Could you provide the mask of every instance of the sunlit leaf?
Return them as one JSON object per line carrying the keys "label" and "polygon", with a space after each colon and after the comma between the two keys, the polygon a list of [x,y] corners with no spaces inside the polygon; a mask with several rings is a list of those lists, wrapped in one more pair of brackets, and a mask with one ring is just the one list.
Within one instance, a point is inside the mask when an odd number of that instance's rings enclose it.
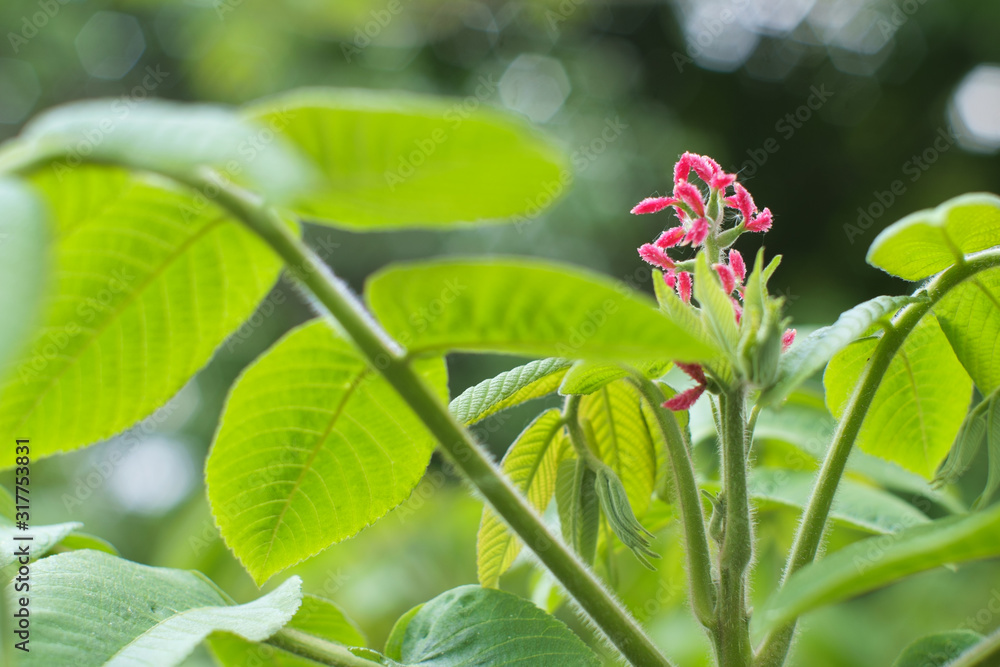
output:
{"label": "sunlit leaf", "polygon": [[487,351],[534,356],[552,356],[610,361],[645,362],[661,358],[694,361],[713,357],[712,350],[671,323],[647,298],[605,277],[574,267],[528,259],[501,258],[486,260],[453,259],[395,265],[375,275],[368,283],[367,297],[372,309],[389,332],[413,354],[441,354],[453,351]]}
{"label": "sunlit leaf", "polygon": [[547,358],[532,361],[474,385],[452,400],[449,408],[452,414],[463,424],[472,424],[512,406],[553,393],[557,388],[571,365],[572,361],[556,358]]}
{"label": "sunlit leaf", "polygon": [[[245,371],[230,393],[206,468],[209,500],[223,538],[257,582],[354,534],[405,500],[424,473],[435,443],[431,435],[386,381],[363,362],[350,344],[340,338],[324,320],[317,320],[289,333]],[[418,362],[417,369],[443,397],[445,393],[445,370],[441,359]]]}
{"label": "sunlit leaf", "polygon": [[960,517],[952,517],[907,529],[893,535],[891,539],[875,537],[860,541],[826,556],[796,572],[778,592],[771,596],[759,613],[764,630],[773,630],[813,609],[838,602],[887,585],[911,575],[948,564],[1000,556],[1000,541],[996,538],[1000,529],[1000,507],[995,507],[986,512]]}
{"label": "sunlit leaf", "polygon": [[[53,273],[41,327],[9,369],[0,389],[0,432],[32,437],[35,458],[97,442],[128,428],[167,402],[209,359],[216,349],[253,311],[277,278],[281,262],[260,240],[209,202],[200,208],[190,194],[163,182],[104,167],[81,167],[65,175],[48,169],[32,179],[48,200],[53,224]],[[12,465],[9,456],[0,466]]]}
{"label": "sunlit leaf", "polygon": [[396,92],[391,93],[357,90],[307,89],[285,94],[254,105],[248,115],[272,127],[305,153],[322,175],[322,182],[297,201],[296,212],[310,220],[362,230],[420,226],[434,227],[456,223],[470,223],[533,215],[567,191],[571,176],[563,157],[550,141],[516,119],[488,108],[477,100],[472,108],[464,100],[447,100]]}
{"label": "sunlit leaf", "polygon": [[871,245],[866,259],[869,263],[893,275],[912,281],[924,279],[947,268],[961,259],[963,255],[979,251],[1000,244],[1000,198],[991,194],[976,193],[963,195],[949,200],[934,208],[916,212],[898,221],[881,232]]}
{"label": "sunlit leaf", "polygon": [[980,272],[952,289],[933,307],[942,328],[957,356],[982,392],[988,395],[1000,386],[1000,348],[996,345],[1000,337],[1000,268]]}
{"label": "sunlit leaf", "polygon": [[[31,566],[31,663],[39,665],[73,665],[77,667],[120,667],[143,664],[170,667],[181,663],[211,632],[226,631],[256,642],[268,638],[290,620],[301,603],[301,581],[294,576],[267,595],[243,605],[235,605],[200,573],[139,565],[98,551],[77,551],[45,558]],[[15,595],[9,585],[5,596]]]}
{"label": "sunlit leaf", "polygon": [[[871,399],[857,441],[863,451],[894,462],[930,480],[950,449],[968,409],[972,388],[971,380],[952,350],[933,315],[927,315],[916,325],[892,360],[875,394]],[[828,365],[824,378],[827,404],[834,415],[839,418],[861,374],[878,343],[878,338],[866,338],[852,344],[837,354]]]}
{"label": "sunlit leaf", "polygon": [[[557,470],[562,453],[568,445],[562,436],[563,420],[561,412],[557,409],[550,409],[540,415],[521,433],[508,450],[501,464],[502,469],[518,491],[522,493],[537,510],[544,511],[555,492]],[[479,581],[485,587],[497,587],[500,577],[511,565],[522,548],[522,543],[489,507],[484,507],[477,542],[477,565]]]}
{"label": "sunlit leaf", "polygon": [[[617,380],[628,377],[630,373],[630,369],[617,364],[607,364],[585,361],[577,361],[567,373],[559,387],[559,394],[566,395],[578,394],[583,395],[593,393],[598,390]],[[667,372],[671,366],[671,362],[658,360],[652,362],[636,364],[635,369],[649,378],[658,378]]]}

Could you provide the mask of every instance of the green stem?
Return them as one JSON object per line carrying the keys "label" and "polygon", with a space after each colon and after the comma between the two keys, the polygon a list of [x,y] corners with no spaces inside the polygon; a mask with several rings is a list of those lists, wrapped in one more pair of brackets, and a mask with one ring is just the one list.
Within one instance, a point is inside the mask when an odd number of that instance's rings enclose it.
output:
{"label": "green stem", "polygon": [[726,667],[746,667],[752,664],[752,649],[749,634],[749,615],[746,602],[746,582],[748,569],[752,560],[753,534],[747,485],[745,389],[730,389],[720,397],[722,426],[723,482],[725,501],[725,521],[719,568],[718,648],[720,664]]}
{"label": "green stem", "polygon": [[[790,552],[782,580],[782,586],[790,576],[814,560],[825,533],[828,516],[839,484],[855,441],[880,383],[893,358],[915,326],[947,292],[979,272],[1000,265],[1000,250],[994,249],[977,254],[939,274],[925,289],[927,299],[905,306],[893,326],[887,328],[863,371],[846,405],[843,416],[839,422],[801,521]],[[766,637],[758,650],[755,664],[759,667],[780,667],[785,662],[795,629],[794,622]]]}
{"label": "green stem", "polygon": [[996,660],[1000,657],[1000,629],[986,638],[963,653],[957,658],[951,662],[947,663],[946,667],[987,667],[997,664]]}
{"label": "green stem", "polygon": [[568,433],[570,442],[574,449],[579,459],[595,472],[597,471],[596,458],[591,450],[579,419],[579,408],[582,397],[581,395],[571,395],[566,398],[563,411],[564,423]]}
{"label": "green stem", "polygon": [[685,533],[687,565],[693,610],[699,621],[708,629],[715,628],[716,587],[712,579],[712,561],[701,500],[687,443],[673,413],[662,406],[663,394],[653,382],[637,371],[631,378],[653,411],[666,445],[677,492],[679,505]]}
{"label": "green stem", "polygon": [[304,657],[324,665],[329,665],[335,667],[374,667],[380,664],[355,655],[346,647],[291,628],[286,628],[279,631],[269,639],[266,643],[296,655]]}
{"label": "green stem", "polygon": [[217,191],[216,201],[261,237],[286,263],[289,270],[333,316],[366,359],[388,381],[435,437],[443,450],[493,508],[548,569],[619,651],[634,665],[668,667],[671,663],[664,657],[639,625],[590,570],[546,525],[541,517],[498,469],[490,456],[452,416],[447,408],[408,363],[402,350],[367,312],[345,283],[336,277],[320,259],[298,239],[276,213],[242,191],[223,182],[210,171],[185,180],[186,184],[199,190],[209,188]]}

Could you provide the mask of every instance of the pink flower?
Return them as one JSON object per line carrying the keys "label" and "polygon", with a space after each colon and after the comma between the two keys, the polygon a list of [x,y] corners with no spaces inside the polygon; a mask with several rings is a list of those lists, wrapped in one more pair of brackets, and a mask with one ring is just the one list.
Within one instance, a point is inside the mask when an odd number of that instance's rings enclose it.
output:
{"label": "pink flower", "polygon": [[677,362],[676,365],[697,383],[696,386],[678,394],[663,403],[663,406],[674,411],[681,411],[690,409],[705,390],[707,386],[707,379],[701,366],[697,364],[688,364]]}
{"label": "pink flower", "polygon": [[794,341],[797,332],[796,329],[787,329],[782,336],[782,352],[786,351],[790,348]]}
{"label": "pink flower", "polygon": [[686,231],[682,225],[668,230],[662,233],[661,235],[654,243],[657,247],[665,249],[676,246],[684,238]]}
{"label": "pink flower", "polygon": [[737,324],[740,324],[742,316],[743,309],[739,301],[735,297],[730,297],[731,302],[734,310],[735,317]]}
{"label": "pink flower", "polygon": [[724,203],[728,206],[739,210],[743,218],[743,222],[749,222],[756,211],[756,206],[750,193],[739,183],[735,183],[734,187],[735,191],[734,195],[724,198]]}
{"label": "pink flower", "polygon": [[736,174],[728,174],[720,169],[719,171],[710,178],[708,182],[711,188],[715,190],[724,190],[735,182],[736,178]]}
{"label": "pink flower", "polygon": [[674,181],[675,185],[680,182],[685,182],[694,163],[700,160],[701,156],[686,151],[678,160],[675,164],[674,169]]}
{"label": "pink flower", "polygon": [[675,269],[669,269],[664,272],[663,277],[664,281],[668,288],[674,289],[677,281]]}
{"label": "pink flower", "polygon": [[692,283],[690,274],[687,272],[681,272],[677,274],[677,288],[680,298],[686,303],[691,303]]}
{"label": "pink flower", "polygon": [[705,209],[701,191],[694,185],[685,181],[682,181],[675,184],[674,191],[674,196],[690,208],[697,216],[702,217],[705,213]]}
{"label": "pink flower", "polygon": [[666,253],[663,249],[651,244],[647,243],[638,248],[638,253],[643,260],[652,265],[667,270],[673,269],[675,265],[672,259]]}
{"label": "pink flower", "polygon": [[732,269],[724,264],[718,263],[713,265],[713,268],[719,276],[726,294],[730,294],[736,289],[736,278]]}
{"label": "pink flower", "polygon": [[765,208],[760,213],[756,214],[754,218],[746,224],[746,230],[753,232],[765,232],[769,230],[772,225],[772,215],[769,209]]}
{"label": "pink flower", "polygon": [[685,237],[685,242],[693,246],[698,246],[703,244],[709,233],[709,224],[707,218],[700,217],[693,222]]}
{"label": "pink flower", "polygon": [[744,282],[746,275],[746,266],[744,260],[741,255],[736,249],[730,250],[728,255],[729,261],[729,265],[735,275],[737,282],[741,284]]}
{"label": "pink flower", "polygon": [[651,197],[643,200],[636,205],[631,211],[632,214],[642,214],[655,213],[679,202],[676,198],[670,197]]}

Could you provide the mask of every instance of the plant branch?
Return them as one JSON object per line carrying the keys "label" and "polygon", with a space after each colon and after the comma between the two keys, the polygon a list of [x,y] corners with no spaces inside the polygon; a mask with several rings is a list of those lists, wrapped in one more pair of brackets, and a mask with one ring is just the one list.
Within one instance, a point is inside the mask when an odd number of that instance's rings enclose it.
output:
{"label": "plant branch", "polygon": [[499,470],[491,457],[454,418],[434,393],[408,363],[400,346],[385,333],[343,281],[336,277],[322,261],[291,232],[278,215],[249,194],[224,182],[212,172],[207,170],[183,181],[189,186],[199,190],[217,191],[216,201],[261,237],[286,263],[289,270],[329,312],[375,370],[382,374],[436,438],[441,448],[499,515],[548,569],[616,648],[634,665],[669,667],[671,663],[664,657],[639,625],[585,564],[546,525],[539,515]]}
{"label": "plant branch", "polygon": [[279,631],[265,642],[290,653],[307,658],[318,663],[335,667],[376,667],[379,663],[365,659],[354,654],[346,647],[291,628],[286,628]]}
{"label": "plant branch", "polygon": [[[782,580],[782,586],[790,576],[814,560],[825,533],[828,516],[848,459],[865,417],[889,364],[916,325],[948,291],[979,272],[1000,265],[1000,250],[994,249],[971,255],[967,261],[953,266],[937,276],[922,290],[928,298],[904,307],[892,327],[887,328],[863,371],[846,405],[843,416],[838,424],[809,501],[805,509],[788,558]],[[757,652],[756,666],[761,667],[779,667],[784,664],[795,630],[794,622],[765,638]]]}
{"label": "plant branch", "polygon": [[715,628],[716,587],[712,579],[712,561],[701,500],[687,443],[673,413],[662,406],[663,394],[655,384],[641,373],[636,372],[629,378],[640,391],[656,417],[657,423],[665,442],[676,486],[685,535],[688,574],[692,605],[696,617],[707,629]]}
{"label": "plant branch", "polygon": [[725,521],[719,568],[718,648],[720,664],[726,667],[747,667],[752,664],[752,649],[749,634],[749,617],[746,601],[746,575],[752,559],[753,547],[753,533],[747,486],[747,466],[746,447],[745,388],[728,389],[720,398],[722,429],[720,433],[723,463],[723,487],[725,498]]}

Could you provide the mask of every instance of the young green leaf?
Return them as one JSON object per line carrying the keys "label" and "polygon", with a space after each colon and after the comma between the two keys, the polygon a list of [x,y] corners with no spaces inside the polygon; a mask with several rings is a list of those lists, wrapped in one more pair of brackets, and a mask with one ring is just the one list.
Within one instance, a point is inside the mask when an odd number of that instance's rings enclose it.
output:
{"label": "young green leaf", "polygon": [[739,340],[739,333],[735,318],[735,312],[729,295],[725,293],[717,275],[709,266],[705,253],[699,253],[696,260],[694,284],[694,295],[701,309],[705,328],[710,332],[719,348],[735,354]]}
{"label": "young green leaf", "polygon": [[867,256],[868,263],[893,275],[912,281],[921,280],[941,271],[961,260],[962,256],[1000,244],[1000,197],[991,194],[975,193],[952,198],[933,209],[922,210],[905,217],[882,231],[872,243]]}
{"label": "young green leaf", "polygon": [[548,667],[559,664],[577,667],[596,667],[599,663],[595,654],[560,621],[539,609],[529,601],[503,591],[475,586],[463,586],[444,593],[423,605],[410,618],[403,631],[398,660],[407,667],[490,667],[516,664],[525,667]]}
{"label": "young green leaf", "polygon": [[[41,327],[9,369],[0,388],[0,432],[31,435],[35,458],[92,444],[126,429],[165,403],[207,362],[217,348],[252,312],[274,283],[281,266],[277,257],[256,237],[209,202],[201,208],[190,194],[149,177],[133,176],[117,169],[83,166],[62,175],[46,169],[32,179],[49,203],[54,230],[54,269]],[[9,456],[0,467],[14,464]]]}
{"label": "young green leaf", "polygon": [[[350,537],[406,499],[423,474],[435,445],[432,436],[386,381],[363,362],[350,344],[340,338],[325,321],[318,319],[289,333],[244,372],[230,393],[206,468],[209,501],[223,538],[258,583],[341,540]],[[444,398],[446,394],[445,364],[439,359],[419,361],[417,369]]]}
{"label": "young green leaf", "polygon": [[978,509],[988,504],[1000,488],[1000,395],[994,392],[989,401],[986,416],[986,434],[988,461],[989,465],[986,487],[974,505],[974,509]]}
{"label": "young green leaf", "polygon": [[571,365],[572,361],[556,358],[546,358],[532,361],[479,383],[467,389],[450,403],[449,410],[463,424],[470,425],[505,409],[555,392]]}
{"label": "young green leaf", "polygon": [[164,100],[150,99],[129,108],[116,99],[97,99],[76,102],[60,106],[41,114],[31,121],[7,151],[26,149],[61,152],[52,166],[61,177],[70,174],[79,166],[81,158],[108,164],[122,165],[141,170],[172,174],[187,174],[201,165],[217,167],[228,177],[248,181],[255,191],[275,201],[285,201],[313,179],[310,167],[288,143],[276,138],[269,128],[250,120],[240,118],[233,110],[202,104],[185,104]]}
{"label": "young green leaf", "polygon": [[855,543],[803,568],[790,577],[786,584],[766,602],[760,613],[763,629],[769,631],[779,628],[810,610],[851,598],[887,585],[911,575],[951,563],[959,563],[1000,555],[1000,541],[996,537],[1000,529],[1000,506],[988,511],[967,516],[947,518],[904,530],[890,537],[875,537]]}
{"label": "young green leaf", "polygon": [[597,464],[595,487],[600,506],[611,530],[625,546],[629,548],[640,563],[649,569],[655,569],[648,559],[661,557],[657,553],[651,550],[649,538],[654,537],[653,533],[645,529],[635,516],[627,495],[621,481],[611,468],[603,464]]}
{"label": "young green leaf", "polygon": [[[294,576],[270,593],[248,604],[236,605],[224,597],[216,586],[199,573],[140,565],[96,551],[78,551],[48,557],[34,564],[31,571],[31,656],[33,664],[90,667],[146,664],[167,667],[180,664],[211,632],[229,632],[252,641],[263,641],[282,628],[294,615],[301,602],[301,581]],[[15,594],[11,585],[4,591],[9,600]]]}
{"label": "young green leaf", "polygon": [[395,265],[373,276],[367,286],[367,298],[375,314],[389,332],[414,355],[439,354],[454,351],[484,351],[605,361],[646,362],[655,359],[705,360],[713,356],[712,350],[670,322],[644,296],[597,274],[574,267],[523,258],[498,258],[487,260],[450,259]]}
{"label": "young green leaf", "polygon": [[557,471],[556,500],[563,538],[586,564],[592,565],[595,558],[600,525],[600,509],[595,486],[596,476],[589,466],[581,459],[567,459],[560,463]]}
{"label": "young green leaf", "polygon": [[472,112],[459,101],[446,100],[396,92],[309,89],[295,91],[255,104],[248,111],[249,116],[270,126],[304,152],[323,176],[320,184],[298,200],[295,211],[307,219],[362,231],[404,227],[436,227],[456,223],[475,223],[531,215],[567,189],[571,175],[563,157],[551,142],[518,120],[482,106]]}
{"label": "young green leaf", "polygon": [[[284,628],[302,631],[311,636],[350,647],[363,647],[368,644],[365,636],[353,621],[333,602],[316,596],[305,595],[298,610]],[[314,667],[314,662],[268,646],[246,640],[230,633],[215,633],[207,641],[214,657],[221,667],[244,667],[251,664],[257,667]]]}
{"label": "young green leaf", "polygon": [[988,395],[1000,386],[1000,348],[995,344],[1000,337],[1000,269],[992,269],[980,273],[953,288],[933,307],[942,328],[957,356],[982,392]]}
{"label": "young green leaf", "polygon": [[0,570],[18,561],[17,550],[24,543],[14,539],[18,537],[31,536],[30,553],[33,560],[42,557],[58,545],[74,531],[82,527],[81,523],[75,522],[47,525],[32,525],[29,531],[17,530],[13,521],[9,521],[4,518],[0,518]]}
{"label": "young green leaf", "polygon": [[833,325],[818,329],[798,343],[781,357],[778,382],[763,392],[760,402],[764,404],[779,404],[800,384],[826,365],[833,356],[853,341],[862,336],[880,320],[892,316],[899,308],[918,299],[910,296],[881,296],[860,304],[841,314]]}
{"label": "young green leaf", "polygon": [[982,640],[983,636],[978,633],[968,630],[958,630],[925,636],[911,643],[901,654],[891,667],[946,667],[951,661]]}
{"label": "young green leaf", "polygon": [[[568,449],[568,444],[562,435],[563,419],[561,412],[554,408],[544,412],[528,425],[511,446],[504,457],[501,466],[508,478],[536,509],[543,512],[555,493],[557,468],[564,452]],[[500,577],[511,565],[521,549],[522,544],[490,507],[484,507],[477,542],[477,566],[479,582],[485,587],[497,588]]]}
{"label": "young green leaf", "polygon": [[[575,363],[567,373],[559,387],[560,395],[590,394],[617,380],[628,377],[630,373],[630,369],[618,364],[605,364],[582,360]],[[636,365],[635,369],[650,378],[658,378],[667,372],[672,364],[668,361],[653,361]]]}
{"label": "young green leaf", "polygon": [[588,436],[592,436],[592,445],[598,458],[612,469],[622,482],[635,515],[640,518],[644,515],[649,506],[663,455],[657,448],[642,408],[641,394],[635,386],[626,380],[619,380],[581,399],[579,413],[581,421],[589,426]]}
{"label": "young green leaf", "polygon": [[0,374],[24,343],[34,323],[39,304],[42,298],[48,259],[46,252],[47,235],[46,214],[43,203],[27,184],[19,181],[4,179],[0,181],[0,237],[0,286],[0,313],[3,313],[4,323],[0,330]]}
{"label": "young green leaf", "polygon": [[652,273],[652,279],[655,295],[661,311],[676,325],[695,339],[700,341],[718,351],[722,348],[718,348],[713,338],[706,329],[704,323],[695,309],[688,304],[683,302],[674,290],[665,284],[662,272],[655,269]]}
{"label": "young green leaf", "polygon": [[[891,362],[870,404],[857,440],[861,450],[894,462],[930,480],[950,449],[968,409],[972,388],[972,381],[952,351],[934,316],[929,314],[917,324]],[[838,419],[842,415],[844,407],[878,342],[877,338],[866,338],[852,344],[837,354],[828,364],[824,378],[827,405]]]}

